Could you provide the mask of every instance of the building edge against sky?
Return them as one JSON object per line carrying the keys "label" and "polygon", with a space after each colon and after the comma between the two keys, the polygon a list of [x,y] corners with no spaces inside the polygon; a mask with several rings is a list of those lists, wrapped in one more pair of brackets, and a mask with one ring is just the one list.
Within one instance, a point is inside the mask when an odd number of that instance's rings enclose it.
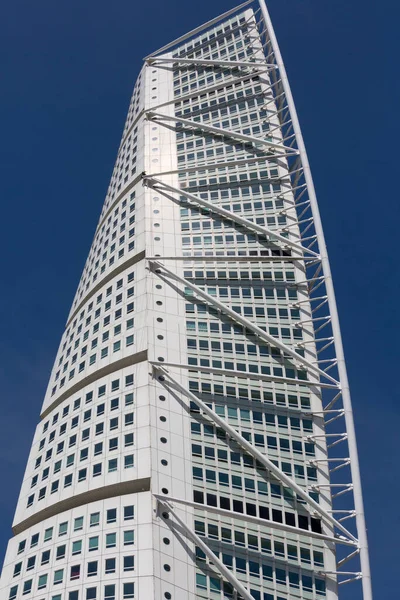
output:
{"label": "building edge against sky", "polygon": [[117,158],[100,219],[57,354],[25,472],[0,582],[0,596],[6,600],[81,600],[235,598],[270,600],[337,598],[346,582],[367,600],[372,598],[362,496],[352,411],[332,281],[314,188],[289,84],[265,3],[246,2],[147,56],[135,86]]}

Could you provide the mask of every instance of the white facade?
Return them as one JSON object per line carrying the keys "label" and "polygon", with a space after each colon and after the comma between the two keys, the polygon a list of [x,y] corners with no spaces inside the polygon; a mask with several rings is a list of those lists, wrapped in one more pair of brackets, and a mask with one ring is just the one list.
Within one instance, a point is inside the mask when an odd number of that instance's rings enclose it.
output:
{"label": "white facade", "polygon": [[362,579],[365,600],[370,600],[368,558],[351,409],[329,269],[312,182],[287,81],[265,5],[261,2],[261,11],[247,3],[148,56],[135,86],[120,148],[101,216],[54,364],[21,489],[0,584],[0,599],[64,600],[187,599],[244,598],[258,600],[337,598],[341,582]]}

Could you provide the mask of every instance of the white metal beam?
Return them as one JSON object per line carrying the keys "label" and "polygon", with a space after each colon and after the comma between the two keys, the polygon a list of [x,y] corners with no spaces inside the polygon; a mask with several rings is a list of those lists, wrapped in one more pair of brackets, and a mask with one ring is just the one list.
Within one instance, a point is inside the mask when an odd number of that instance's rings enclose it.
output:
{"label": "white metal beam", "polygon": [[170,121],[182,124],[190,128],[197,129],[227,138],[236,139],[242,142],[250,143],[257,146],[262,145],[267,147],[284,151],[288,155],[297,155],[298,151],[284,145],[271,142],[265,139],[240,133],[235,131],[220,128],[205,124],[205,123],[194,121],[180,117],[154,112],[150,109],[146,113],[147,119],[156,121],[161,124],[163,120]]}
{"label": "white metal beam", "polygon": [[325,284],[332,321],[332,328],[335,339],[335,350],[338,361],[337,366],[342,389],[342,399],[345,412],[345,420],[348,437],[349,454],[351,461],[350,467],[354,489],[354,503],[356,511],[356,524],[360,547],[360,560],[362,575],[363,600],[373,600],[368,545],[358,455],[351,399],[336,302],[330,266],[317,199],[307,154],[294,102],[282,57],[270,17],[264,0],[259,0],[262,15],[276,63],[278,67],[283,90],[285,94],[287,105],[289,109],[296,138],[296,142],[304,169],[304,177],[307,184],[312,213],[314,218],[314,225],[317,236],[325,278]]}
{"label": "white metal beam", "polygon": [[[243,585],[227,567],[223,563],[202,539],[181,519],[173,509],[170,502],[163,501],[157,498],[158,503],[173,515],[174,519],[184,531],[187,537],[201,549],[226,580],[230,582],[234,589],[246,600],[254,600],[254,598]],[[171,528],[170,520],[165,518],[164,522]]]}
{"label": "white metal beam", "polygon": [[183,386],[170,375],[168,371],[158,367],[155,375],[157,379],[164,387],[169,388],[165,383],[167,378],[174,388],[194,402],[204,413],[238,443],[238,445],[257,460],[280,481],[289,488],[291,489],[311,507],[312,507],[317,514],[331,525],[340,530],[349,540],[356,541],[356,539],[345,527],[323,508],[302,488],[291,478],[287,475],[266,456],[250,443],[224,419],[222,418],[205,403],[194,394]]}
{"label": "white metal beam", "polygon": [[264,62],[238,61],[225,60],[193,59],[174,57],[155,57],[153,58],[146,59],[146,62],[152,66],[157,66],[157,63],[173,63],[175,64],[180,63],[184,65],[218,66],[227,67],[255,68],[259,70],[269,70],[277,68],[275,64],[268,64]]}
{"label": "white metal beam", "polygon": [[354,547],[357,543],[341,536],[332,536],[321,534],[311,531],[302,529],[282,523],[263,519],[242,513],[238,513],[220,508],[197,503],[179,498],[153,494],[160,501],[184,505],[192,508],[195,510],[202,510],[205,512],[236,520],[247,522],[252,524],[270,529],[274,529],[297,535],[305,536],[342,545]]}
{"label": "white metal beam", "polygon": [[174,368],[179,368],[192,371],[196,371],[215,374],[221,376],[242,378],[251,380],[262,381],[273,381],[279,383],[285,383],[295,385],[328,389],[337,389],[337,386],[331,384],[323,383],[319,381],[313,381],[290,378],[271,375],[259,374],[234,370],[229,370],[210,367],[204,367],[199,365],[195,365],[176,363],[169,363],[157,361],[150,361],[151,364],[161,367],[164,366]]}
{"label": "white metal beam", "polygon": [[[325,378],[337,385],[339,385],[337,381],[318,367],[303,357],[298,354],[293,350],[244,317],[240,315],[194,284],[176,274],[170,270],[161,263],[157,261],[149,261],[149,265],[156,274],[158,269],[163,270],[168,276],[193,290],[201,297],[221,310],[221,312],[228,314],[232,319],[238,322],[246,328],[254,332],[259,337],[270,344],[278,348],[284,353],[292,357],[296,363],[307,367],[316,374]],[[164,280],[168,281],[168,277],[163,277]]]}
{"label": "white metal beam", "polygon": [[295,249],[302,253],[305,252],[310,254],[314,257],[319,258],[318,254],[289,239],[270,229],[259,225],[242,217],[235,213],[205,200],[200,197],[190,193],[183,189],[179,189],[164,182],[146,175],[143,179],[151,187],[163,194],[163,188],[171,192],[183,196],[192,202],[206,208],[212,212],[220,215],[229,220],[237,223],[245,228],[267,237],[271,237],[279,241],[285,245]]}

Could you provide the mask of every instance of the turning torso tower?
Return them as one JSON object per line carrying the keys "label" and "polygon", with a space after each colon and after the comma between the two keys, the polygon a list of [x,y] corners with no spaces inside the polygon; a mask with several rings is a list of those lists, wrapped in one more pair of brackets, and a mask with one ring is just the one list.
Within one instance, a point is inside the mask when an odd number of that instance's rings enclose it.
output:
{"label": "turning torso tower", "polygon": [[95,235],[59,346],[26,467],[0,583],[0,600],[153,600],[242,599],[248,600],[337,599],[348,581],[357,597],[371,600],[368,555],[353,418],[330,269],[310,170],[285,70],[264,1],[246,3],[196,29],[147,57],[136,82],[112,177]]}

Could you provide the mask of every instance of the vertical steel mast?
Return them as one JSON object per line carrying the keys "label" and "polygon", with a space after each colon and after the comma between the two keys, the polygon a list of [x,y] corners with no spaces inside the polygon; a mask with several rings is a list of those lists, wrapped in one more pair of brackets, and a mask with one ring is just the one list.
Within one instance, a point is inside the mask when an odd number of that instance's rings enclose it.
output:
{"label": "vertical steel mast", "polygon": [[324,278],[324,282],[329,308],[336,356],[347,435],[347,439],[353,488],[354,503],[360,559],[363,594],[364,600],[372,600],[372,593],[368,546],[360,472],[354,423],[352,405],[337,308],[330,266],[317,199],[307,154],[293,98],[285,67],[265,0],[258,0],[265,25],[267,36],[274,60],[278,68],[280,79],[291,121],[297,147],[302,166],[304,178],[307,185],[310,204]]}

